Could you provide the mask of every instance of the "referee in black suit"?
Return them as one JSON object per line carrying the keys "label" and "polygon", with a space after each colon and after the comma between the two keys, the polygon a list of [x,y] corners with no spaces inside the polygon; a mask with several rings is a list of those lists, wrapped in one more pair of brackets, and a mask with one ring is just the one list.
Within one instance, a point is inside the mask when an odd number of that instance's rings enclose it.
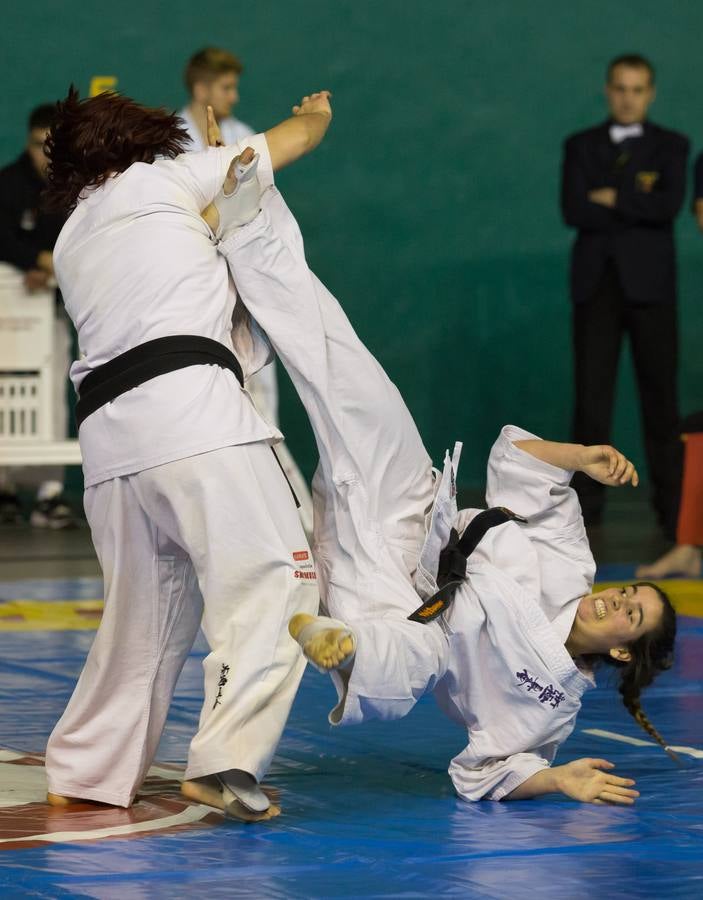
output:
{"label": "referee in black suit", "polygon": [[[562,211],[566,224],[578,229],[571,256],[571,285],[575,371],[574,441],[585,444],[609,443],[619,358],[624,336],[629,335],[640,397],[644,439],[655,511],[666,536],[673,540],[675,536],[681,479],[682,449],[680,441],[677,381],[678,336],[676,294],[676,267],[673,224],[685,198],[688,138],[647,121],[647,111],[655,96],[655,75],[651,63],[641,56],[629,55],[612,60],[607,71],[606,93],[609,109],[608,121],[569,137],[565,142],[562,177]],[[604,487],[578,474],[574,479],[587,525],[599,524],[603,511]]]}

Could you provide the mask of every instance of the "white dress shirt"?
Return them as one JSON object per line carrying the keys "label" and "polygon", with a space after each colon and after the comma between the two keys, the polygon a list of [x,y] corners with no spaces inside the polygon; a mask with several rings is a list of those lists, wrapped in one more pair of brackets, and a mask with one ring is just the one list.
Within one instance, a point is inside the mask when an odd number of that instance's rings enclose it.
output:
{"label": "white dress shirt", "polygon": [[[235,144],[247,137],[255,134],[254,130],[248,125],[233,117],[226,117],[218,122],[223,143],[227,145]],[[189,107],[185,107],[177,114],[182,118],[192,142],[187,150],[194,151],[201,151],[206,149],[207,145],[191,114]]]}

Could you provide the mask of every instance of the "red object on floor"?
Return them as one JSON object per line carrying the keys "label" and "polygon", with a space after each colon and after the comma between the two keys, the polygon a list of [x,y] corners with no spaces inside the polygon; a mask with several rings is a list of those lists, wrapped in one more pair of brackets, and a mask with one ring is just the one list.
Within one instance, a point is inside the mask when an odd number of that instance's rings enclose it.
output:
{"label": "red object on floor", "polygon": [[677,533],[677,543],[698,546],[703,546],[703,433],[691,433],[686,436],[683,479],[682,484],[681,501]]}

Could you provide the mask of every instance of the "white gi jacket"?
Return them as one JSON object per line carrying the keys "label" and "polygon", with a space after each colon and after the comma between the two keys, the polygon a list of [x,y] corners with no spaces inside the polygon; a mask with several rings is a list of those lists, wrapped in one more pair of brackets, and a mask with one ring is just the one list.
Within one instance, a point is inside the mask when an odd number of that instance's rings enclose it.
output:
{"label": "white gi jacket", "polygon": [[[595,570],[576,494],[569,486],[572,473],[543,462],[516,447],[514,441],[536,437],[514,426],[506,426],[493,446],[488,463],[487,506],[506,506],[529,519],[527,525],[510,522],[489,530],[467,562],[467,580],[458,590],[452,605],[442,619],[427,625],[383,619],[381,623],[350,622],[358,637],[357,655],[346,695],[339,679],[335,679],[341,699],[333,720],[343,724],[374,718],[390,719],[405,715],[425,690],[433,690],[441,709],[468,729],[469,746],[451,762],[449,772],[458,794],[466,800],[501,799],[536,772],[552,763],[558,747],[572,732],[583,692],[594,684],[592,673],[579,669],[564,648],[580,598],[590,592]],[[418,593],[427,597],[432,591],[432,574],[451,525],[452,491],[446,488],[454,473],[448,463],[440,488],[418,574]],[[453,520],[460,533],[479,510],[462,510]],[[439,634],[445,639],[444,652],[437,650]]]}
{"label": "white gi jacket", "polygon": [[[86,189],[63,228],[54,249],[54,262],[66,309],[78,333],[81,358],[71,366],[71,378],[77,390],[88,372],[127,350],[152,339],[179,334],[198,335],[216,340],[236,351],[246,377],[266,362],[267,352],[260,350],[256,331],[246,335],[242,328],[231,334],[236,295],[225,263],[218,255],[211,232],[199,214],[219,191],[232,158],[245,147],[241,144],[156,160],[153,164],[136,163],[98,188]],[[155,377],[97,410],[82,423],[79,434],[86,486],[224,447],[261,441],[276,442],[282,438],[279,430],[262,418],[232,372],[213,365],[196,365]],[[265,183],[273,180],[265,136],[261,134],[246,139],[260,155],[259,174]]]}

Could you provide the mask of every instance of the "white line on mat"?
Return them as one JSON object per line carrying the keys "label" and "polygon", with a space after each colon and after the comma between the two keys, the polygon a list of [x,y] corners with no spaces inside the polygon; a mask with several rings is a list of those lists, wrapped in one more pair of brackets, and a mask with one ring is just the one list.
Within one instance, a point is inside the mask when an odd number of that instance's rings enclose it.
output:
{"label": "white line on mat", "polygon": [[[599,729],[583,729],[583,733],[612,740],[630,744],[636,746],[659,746],[654,742],[628,736],[613,732]],[[669,745],[668,749],[680,754],[688,755],[696,758],[703,759],[703,750],[697,748],[682,746]]]}

